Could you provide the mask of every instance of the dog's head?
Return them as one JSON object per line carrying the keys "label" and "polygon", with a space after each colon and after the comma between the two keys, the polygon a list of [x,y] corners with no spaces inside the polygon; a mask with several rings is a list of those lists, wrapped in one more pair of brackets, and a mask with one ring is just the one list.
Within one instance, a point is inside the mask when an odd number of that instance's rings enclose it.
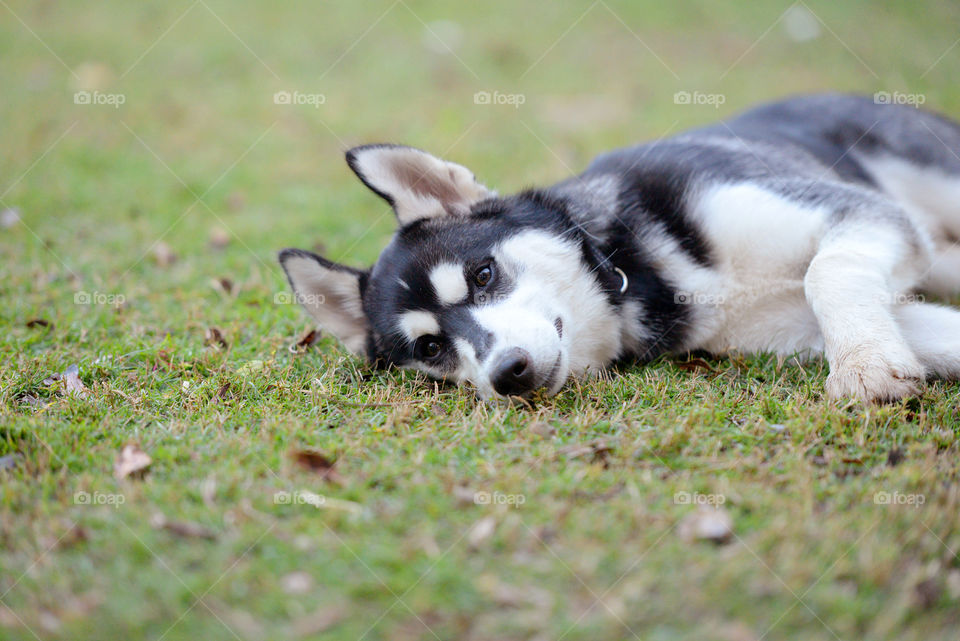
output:
{"label": "dog's head", "polygon": [[346,160],[358,177],[393,207],[400,227],[371,270],[362,271],[334,263],[307,251],[287,249],[279,257],[296,296],[313,318],[351,351],[377,364],[417,369],[439,379],[472,383],[481,397],[525,395],[542,388],[555,394],[570,375],[609,363],[620,350],[620,334],[610,296],[611,285],[602,278],[597,256],[567,215],[563,203],[535,191],[502,198],[479,183],[468,169],[407,146],[369,145],[349,150]]}

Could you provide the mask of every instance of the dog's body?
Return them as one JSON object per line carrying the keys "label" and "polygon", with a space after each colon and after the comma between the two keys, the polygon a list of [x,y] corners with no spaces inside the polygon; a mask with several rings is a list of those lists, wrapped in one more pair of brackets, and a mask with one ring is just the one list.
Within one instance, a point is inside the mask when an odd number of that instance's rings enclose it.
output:
{"label": "dog's body", "polygon": [[960,378],[960,311],[919,301],[916,291],[948,296],[960,292],[960,124],[907,106],[878,105],[868,98],[827,95],[797,98],[757,108],[730,121],[665,140],[603,154],[582,174],[545,189],[500,198],[478,183],[466,169],[408,147],[373,145],[350,150],[347,161],[361,179],[395,208],[401,227],[372,270],[360,272],[298,250],[285,250],[280,257],[296,294],[316,320],[353,350],[380,364],[413,367],[436,377],[474,384],[480,396],[525,394],[542,387],[555,394],[568,378],[624,360],[648,361],[662,354],[693,351],[827,355],[831,370],[826,389],[831,397],[881,401],[910,396],[925,377]]}

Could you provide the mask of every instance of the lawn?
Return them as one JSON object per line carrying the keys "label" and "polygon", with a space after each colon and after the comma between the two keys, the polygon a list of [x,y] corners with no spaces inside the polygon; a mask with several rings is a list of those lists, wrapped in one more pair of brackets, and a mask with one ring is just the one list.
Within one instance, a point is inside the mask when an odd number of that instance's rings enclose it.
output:
{"label": "lawn", "polygon": [[[783,94],[830,89],[890,93],[960,117],[960,9],[947,3],[789,2],[428,2],[424,1],[233,3],[222,0],[71,2],[0,0],[0,253],[0,639],[574,639],[710,640],[956,639],[960,625],[960,386],[933,382],[919,398],[881,409],[827,403],[823,394],[826,365],[773,358],[669,359],[568,386],[559,396],[529,405],[490,405],[410,373],[371,371],[325,336],[314,345],[296,346],[310,325],[290,298],[274,255],[282,247],[312,248],[354,266],[370,265],[394,229],[391,211],[350,174],[341,154],[359,142],[402,141],[462,163],[502,193],[567,177],[604,149],[678,132]],[[690,534],[697,523],[729,517],[730,532],[714,541]],[[133,443],[151,459],[140,459],[120,456]]]}

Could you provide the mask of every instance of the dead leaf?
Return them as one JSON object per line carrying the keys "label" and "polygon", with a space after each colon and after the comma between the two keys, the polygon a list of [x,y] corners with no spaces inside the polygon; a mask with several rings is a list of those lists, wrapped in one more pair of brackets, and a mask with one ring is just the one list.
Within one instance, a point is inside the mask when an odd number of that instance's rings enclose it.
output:
{"label": "dead leaf", "polygon": [[162,267],[168,267],[177,261],[177,256],[170,246],[161,240],[153,246],[152,251],[153,256],[158,265]]}
{"label": "dead leaf", "polygon": [[487,516],[477,521],[471,528],[467,535],[467,541],[471,547],[476,548],[493,535],[496,527],[496,522],[495,518],[491,516]]}
{"label": "dead leaf", "polygon": [[599,462],[606,464],[607,458],[613,451],[613,446],[606,439],[596,439],[583,443],[573,444],[560,448],[557,453],[568,458],[578,458],[584,456],[591,456],[592,462]]}
{"label": "dead leaf", "polygon": [[77,364],[73,364],[67,368],[67,370],[61,374],[61,379],[65,381],[67,395],[74,395],[82,398],[87,396],[87,390],[79,377],[79,368]]}
{"label": "dead leaf", "polygon": [[895,447],[889,451],[887,459],[887,463],[889,467],[894,467],[898,465],[905,460],[906,456],[901,448]]}
{"label": "dead leaf", "polygon": [[544,438],[550,438],[556,434],[556,429],[548,423],[541,421],[535,421],[530,425],[529,429],[531,432]]}
{"label": "dead leaf", "polygon": [[217,227],[217,228],[212,229],[209,235],[209,244],[211,248],[219,250],[225,248],[230,242],[230,236],[227,231],[222,228]]}
{"label": "dead leaf", "polygon": [[152,460],[140,447],[137,443],[128,443],[121,451],[116,461],[114,469],[114,476],[118,479],[122,479],[132,475],[135,478],[142,478],[145,474]]}
{"label": "dead leaf", "polygon": [[302,353],[308,349],[311,346],[316,343],[320,335],[319,331],[315,329],[309,329],[302,334],[297,340],[297,341],[291,344],[288,349],[292,353],[297,354]]}
{"label": "dead leaf", "polygon": [[222,349],[226,349],[230,346],[219,329],[215,327],[209,327],[205,333],[205,344],[209,346],[214,346]]}
{"label": "dead leaf", "polygon": [[163,529],[170,532],[175,535],[184,538],[200,538],[210,540],[215,540],[217,536],[216,532],[204,526],[193,522],[179,521],[170,521],[161,513],[155,513],[150,520],[151,525],[156,529]]}
{"label": "dead leaf", "polygon": [[53,324],[49,321],[42,318],[30,319],[26,324],[26,327],[31,329],[40,327],[45,328],[53,329]]}
{"label": "dead leaf", "polygon": [[313,578],[309,573],[302,571],[293,571],[280,578],[280,585],[283,591],[288,594],[303,594],[309,591],[313,586]]}
{"label": "dead leaf", "polygon": [[705,370],[710,373],[715,373],[714,368],[709,363],[702,359],[698,358],[694,358],[684,362],[679,362],[675,364],[680,370],[691,372],[695,372],[699,370]]}
{"label": "dead leaf", "polygon": [[112,85],[115,79],[115,75],[112,69],[107,65],[98,61],[85,61],[77,66],[73,73],[73,82],[75,90],[96,91],[102,91]]}
{"label": "dead leaf", "polygon": [[935,577],[920,581],[915,587],[915,598],[920,608],[925,610],[930,608],[937,604],[941,597],[943,590],[941,582]]}
{"label": "dead leaf", "polygon": [[230,279],[223,277],[212,279],[211,284],[215,290],[224,293],[228,295],[232,294],[234,286],[233,282]]}
{"label": "dead leaf", "polygon": [[0,457],[0,471],[13,469],[19,464],[19,460],[22,456],[18,453],[15,453]]}
{"label": "dead leaf", "polygon": [[243,209],[246,203],[246,197],[244,193],[239,191],[233,191],[226,198],[226,204],[229,209],[233,211],[237,211]]}
{"label": "dead leaf", "polygon": [[21,219],[19,209],[15,208],[5,208],[0,214],[0,228],[9,229],[18,223]]}
{"label": "dead leaf", "polygon": [[231,386],[230,383],[225,383],[220,387],[215,396],[215,399],[220,400],[224,400],[230,397]]}
{"label": "dead leaf", "polygon": [[301,467],[309,471],[320,474],[321,478],[330,482],[343,485],[344,478],[335,470],[336,461],[332,460],[323,454],[315,450],[294,450],[291,454],[291,458]]}
{"label": "dead leaf", "polygon": [[733,520],[729,513],[722,507],[700,506],[697,510],[685,516],[681,521],[678,527],[678,534],[683,541],[690,542],[697,540],[707,540],[717,544],[722,544],[729,541],[733,533]]}

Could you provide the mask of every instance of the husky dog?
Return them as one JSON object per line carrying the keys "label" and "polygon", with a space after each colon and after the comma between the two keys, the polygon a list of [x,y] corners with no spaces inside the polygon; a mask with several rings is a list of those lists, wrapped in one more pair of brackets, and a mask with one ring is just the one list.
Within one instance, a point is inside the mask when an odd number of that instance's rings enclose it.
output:
{"label": "husky dog", "polygon": [[621,361],[641,362],[690,351],[825,355],[831,370],[825,386],[829,398],[888,403],[915,394],[926,378],[960,379],[960,311],[924,302],[923,294],[950,297],[960,291],[960,125],[935,114],[904,105],[882,105],[867,97],[816,94],[761,106],[728,121],[659,141],[602,154],[581,174],[546,188],[501,197],[478,182],[468,169],[410,147],[387,144],[365,145],[347,151],[347,163],[363,183],[392,206],[400,227],[371,270],[354,269],[295,248],[278,256],[296,296],[315,320],[353,352],[378,365],[412,368],[439,379],[472,384],[481,398],[558,392],[567,380]]}

